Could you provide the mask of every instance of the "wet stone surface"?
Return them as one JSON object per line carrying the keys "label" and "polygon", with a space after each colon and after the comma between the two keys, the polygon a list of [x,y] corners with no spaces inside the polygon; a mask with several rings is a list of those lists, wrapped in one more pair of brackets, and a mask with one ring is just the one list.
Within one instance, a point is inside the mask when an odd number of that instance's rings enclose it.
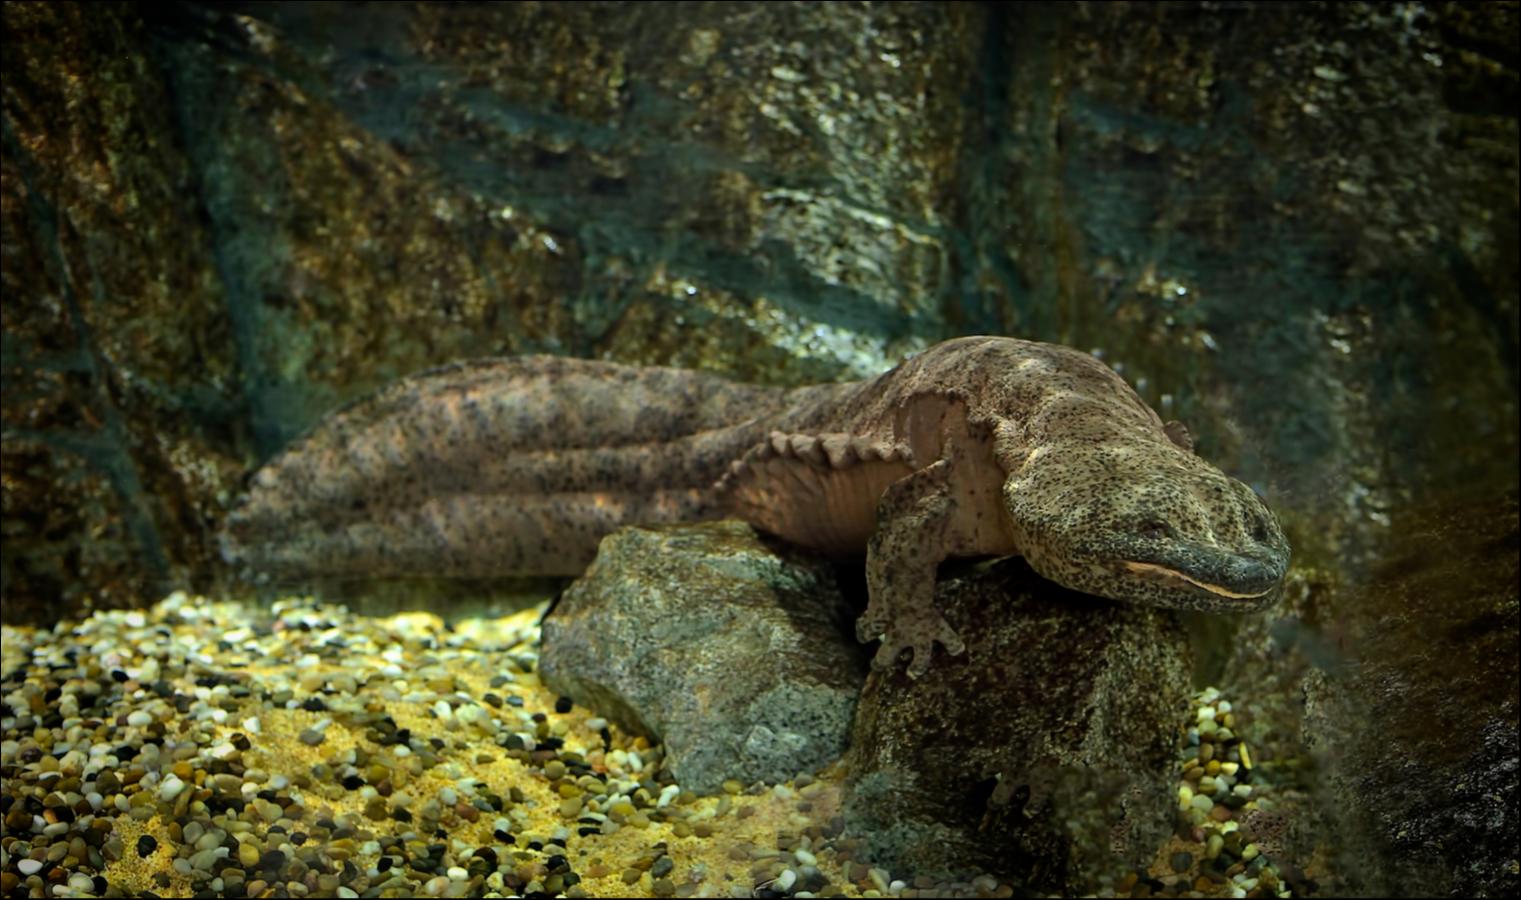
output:
{"label": "wet stone surface", "polygon": [[1034,576],[1022,561],[1008,560],[941,583],[936,600],[968,646],[963,656],[936,659],[928,674],[914,682],[900,669],[874,672],[862,696],[851,738],[846,827],[865,836],[877,857],[917,871],[948,872],[985,868],[1045,891],[1080,890],[1116,859],[1148,859],[1168,827],[1175,741],[1187,714],[1190,656],[1184,633],[1170,612],[1121,605],[1065,591]]}
{"label": "wet stone surface", "polygon": [[544,626],[543,675],[549,685],[636,731],[663,740],[670,769],[682,784],[708,792],[730,779],[777,781],[832,763],[843,752],[856,697],[864,676],[863,652],[849,635],[853,614],[836,587],[831,567],[810,557],[764,545],[747,524],[733,521],[694,526],[625,529],[606,538],[589,572],[567,589]]}

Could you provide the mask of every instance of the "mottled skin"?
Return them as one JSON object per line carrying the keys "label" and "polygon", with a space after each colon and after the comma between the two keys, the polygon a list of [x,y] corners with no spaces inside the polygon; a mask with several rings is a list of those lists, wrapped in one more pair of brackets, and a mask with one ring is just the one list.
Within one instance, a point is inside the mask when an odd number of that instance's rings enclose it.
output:
{"label": "mottled skin", "polygon": [[866,555],[870,602],[857,627],[861,640],[883,639],[876,662],[886,666],[911,649],[910,675],[926,671],[935,641],[955,655],[963,644],[932,603],[936,566],[947,557],[1021,554],[1042,576],[1074,589],[1110,598],[1178,608],[1229,611],[1257,610],[1272,599],[1288,565],[1289,547],[1272,513],[1251,490],[1194,455],[1186,429],[1163,421],[1113,371],[1090,355],[1067,348],[1000,337],[969,337],[941,343],[874,380],[788,390],[736,384],[698,372],[543,357],[463,363],[408,378],[332,416],[258,472],[222,536],[226,559],[261,572],[284,576],[576,574],[591,561],[600,538],[623,524],[694,521],[735,515],[796,544],[836,556]]}

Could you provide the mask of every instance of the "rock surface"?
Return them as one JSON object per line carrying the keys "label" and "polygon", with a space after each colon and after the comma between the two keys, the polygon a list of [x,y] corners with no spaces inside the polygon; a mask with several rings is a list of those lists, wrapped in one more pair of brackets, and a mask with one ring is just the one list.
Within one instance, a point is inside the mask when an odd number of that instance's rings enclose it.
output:
{"label": "rock surface", "polygon": [[828,564],[766,546],[745,523],[730,521],[693,526],[624,529],[606,538],[588,572],[568,588],[543,625],[542,675],[549,686],[633,730],[664,742],[667,766],[684,788],[711,794],[727,780],[780,782],[831,763],[843,752],[856,700],[865,672],[864,652],[849,635],[854,614],[841,597]]}
{"label": "rock surface", "polygon": [[911,682],[901,669],[872,673],[861,699],[852,731],[845,819],[847,831],[865,838],[874,860],[895,870],[955,874],[978,868],[1016,879],[1039,892],[1084,890],[1092,875],[1150,855],[1171,824],[1176,747],[1188,711],[1190,656],[1186,637],[1173,614],[1075,594],[1040,580],[1019,560],[1006,560],[942,581],[936,596],[944,613],[968,644],[965,655],[939,659],[923,679]]}
{"label": "rock surface", "polygon": [[1323,638],[1338,654],[1306,678],[1304,740],[1324,779],[1325,846],[1342,852],[1343,895],[1503,897],[1521,894],[1516,855],[1521,826],[1516,800],[1521,774],[1521,701],[1516,693],[1521,674],[1517,652],[1521,607],[1518,603],[1518,497],[1513,493],[1496,497],[1483,494],[1448,501],[1401,518],[1371,575],[1338,601],[1342,617],[1324,626]]}

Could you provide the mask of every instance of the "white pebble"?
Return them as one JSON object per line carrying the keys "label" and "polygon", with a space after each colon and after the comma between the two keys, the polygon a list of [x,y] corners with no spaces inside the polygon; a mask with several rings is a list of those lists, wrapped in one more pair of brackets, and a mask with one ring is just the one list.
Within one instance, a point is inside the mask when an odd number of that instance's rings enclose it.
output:
{"label": "white pebble", "polygon": [[585,724],[588,729],[594,731],[599,731],[607,727],[608,723],[605,718],[598,717],[594,717],[586,720]]}
{"label": "white pebble", "polygon": [[796,881],[797,877],[797,873],[789,868],[782,871],[777,877],[772,885],[773,889],[783,892],[788,891]]}
{"label": "white pebble", "polygon": [[670,804],[680,792],[680,787],[676,784],[669,784],[663,788],[657,801],[657,808],[664,807]]}
{"label": "white pebble", "polygon": [[161,783],[158,790],[159,798],[165,802],[171,802],[185,789],[186,785],[179,777],[171,773]]}
{"label": "white pebble", "polygon": [[793,855],[797,862],[803,865],[817,865],[817,858],[807,850],[799,848],[792,851]]}
{"label": "white pebble", "polygon": [[136,710],[129,714],[127,720],[128,725],[135,727],[144,727],[152,723],[153,717],[148,712],[141,710]]}
{"label": "white pebble", "polygon": [[92,878],[84,873],[76,872],[69,877],[68,882],[69,887],[78,892],[87,893],[94,893],[95,887]]}
{"label": "white pebble", "polygon": [[24,858],[17,862],[17,870],[24,876],[29,876],[38,873],[44,864],[40,861],[29,858]]}
{"label": "white pebble", "polygon": [[255,735],[260,734],[261,725],[259,720],[256,716],[251,716],[242,721],[242,726],[244,730],[251,734]]}
{"label": "white pebble", "polygon": [[464,881],[468,879],[469,875],[467,870],[461,867],[454,866],[448,868],[446,873],[449,879],[456,881]]}

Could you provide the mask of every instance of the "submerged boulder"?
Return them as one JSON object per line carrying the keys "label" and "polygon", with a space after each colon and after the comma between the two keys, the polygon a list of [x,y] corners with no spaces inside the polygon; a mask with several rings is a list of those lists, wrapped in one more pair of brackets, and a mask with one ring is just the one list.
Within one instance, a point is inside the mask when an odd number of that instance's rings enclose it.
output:
{"label": "submerged boulder", "polygon": [[1190,658],[1187,638],[1173,612],[1122,604],[1068,591],[1036,577],[1023,561],[1010,559],[972,570],[940,584],[936,601],[967,644],[960,657],[938,656],[924,678],[910,681],[901,667],[872,673],[860,700],[850,741],[846,830],[865,839],[874,862],[896,869],[955,876],[978,869],[1017,879],[1035,891],[1079,891],[1098,865],[1150,856],[1171,824],[1175,749],[1188,709]]}
{"label": "submerged boulder", "polygon": [[628,729],[664,742],[667,767],[684,787],[706,793],[718,791],[725,780],[780,782],[835,761],[844,750],[855,704],[865,673],[865,654],[849,635],[854,614],[841,596],[830,565],[784,548],[771,548],[743,522],[729,521],[688,526],[626,528],[606,538],[587,573],[571,585],[543,626],[542,676],[550,687],[596,709]]}

